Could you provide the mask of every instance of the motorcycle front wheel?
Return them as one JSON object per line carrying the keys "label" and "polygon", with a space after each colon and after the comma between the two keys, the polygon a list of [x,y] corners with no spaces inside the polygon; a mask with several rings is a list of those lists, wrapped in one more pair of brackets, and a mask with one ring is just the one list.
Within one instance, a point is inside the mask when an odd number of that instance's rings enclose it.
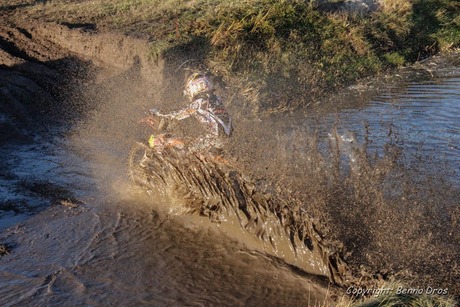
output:
{"label": "motorcycle front wheel", "polygon": [[140,142],[136,142],[131,148],[128,157],[128,169],[129,175],[132,181],[139,184],[145,184],[146,177],[145,174],[145,170],[143,170],[143,166],[148,158],[148,155],[151,150],[146,144]]}

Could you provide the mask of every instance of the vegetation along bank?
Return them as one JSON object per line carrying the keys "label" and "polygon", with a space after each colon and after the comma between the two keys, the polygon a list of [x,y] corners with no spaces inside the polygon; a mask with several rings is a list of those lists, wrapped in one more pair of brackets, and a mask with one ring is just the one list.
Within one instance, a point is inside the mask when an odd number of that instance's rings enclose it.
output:
{"label": "vegetation along bank", "polygon": [[69,1],[64,0],[40,1],[16,0],[8,2],[18,16],[60,23],[71,26],[114,31],[147,38],[151,42],[150,53],[153,58],[165,57],[178,50],[188,50],[189,58],[218,71],[225,80],[240,90],[252,102],[264,108],[278,108],[302,106],[328,93],[354,83],[363,78],[376,75],[389,69],[410,64],[441,52],[456,50],[460,45],[460,2],[452,0],[374,0],[372,10],[361,11],[340,3],[344,1],[258,0],[233,1],[217,0],[141,0],[127,1],[89,0]]}

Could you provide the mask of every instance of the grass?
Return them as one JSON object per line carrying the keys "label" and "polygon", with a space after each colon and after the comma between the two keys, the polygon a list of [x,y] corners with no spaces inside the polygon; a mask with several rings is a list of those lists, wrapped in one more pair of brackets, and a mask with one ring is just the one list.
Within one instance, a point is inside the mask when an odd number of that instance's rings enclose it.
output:
{"label": "grass", "polygon": [[147,35],[152,39],[152,57],[157,58],[171,49],[188,43],[197,37],[206,40],[211,47],[204,52],[204,61],[207,66],[216,69],[231,84],[237,87],[252,101],[265,108],[295,107],[310,103],[312,98],[354,83],[359,79],[381,73],[388,69],[409,64],[440,52],[460,47],[460,2],[453,0],[383,0],[379,10],[369,15],[339,12],[328,12],[318,9],[316,1],[250,0],[229,1],[219,0],[132,0],[81,0],[77,1],[51,0],[39,5],[30,0],[18,1],[14,3],[30,3],[19,14],[44,20],[65,23],[94,23],[100,28]]}

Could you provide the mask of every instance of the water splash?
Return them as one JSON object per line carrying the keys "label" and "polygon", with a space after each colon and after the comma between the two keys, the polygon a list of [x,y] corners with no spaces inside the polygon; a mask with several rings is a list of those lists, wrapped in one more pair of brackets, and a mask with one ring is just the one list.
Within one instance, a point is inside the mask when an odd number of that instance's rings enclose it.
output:
{"label": "water splash", "polygon": [[197,214],[206,217],[223,228],[239,229],[237,237],[263,252],[282,259],[286,262],[299,268],[310,274],[324,276],[336,284],[345,284],[347,277],[347,267],[340,257],[338,247],[326,244],[311,218],[306,211],[284,199],[260,191],[252,181],[234,167],[210,155],[170,149],[160,153],[141,145],[131,153],[130,172],[135,182],[145,187],[154,194],[170,198],[169,204],[174,204],[169,213],[182,214]]}

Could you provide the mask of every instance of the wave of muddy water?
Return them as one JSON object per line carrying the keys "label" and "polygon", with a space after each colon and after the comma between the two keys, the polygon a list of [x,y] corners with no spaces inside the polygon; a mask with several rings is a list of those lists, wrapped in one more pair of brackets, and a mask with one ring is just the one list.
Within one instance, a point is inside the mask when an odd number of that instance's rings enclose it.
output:
{"label": "wave of muddy water", "polygon": [[[200,153],[169,149],[160,154],[144,145],[130,154],[130,171],[134,181],[152,193],[169,198],[170,214],[198,214],[217,224],[229,234],[264,253],[274,256],[310,274],[326,277],[333,283],[342,284],[346,283],[346,266],[332,247],[323,244],[321,236],[316,230],[311,218],[304,210],[294,210],[293,205],[273,195],[265,194],[257,189],[256,185],[239,170],[226,161],[216,161],[215,157]],[[138,155],[139,159],[134,158]]]}
{"label": "wave of muddy water", "polygon": [[[247,189],[244,199],[250,201],[254,212],[240,216],[233,203],[225,203],[225,210],[233,210],[234,214],[214,214],[170,214],[171,209],[188,200],[180,193],[169,198],[159,193],[147,193],[129,181],[126,164],[129,148],[143,133],[136,129],[137,121],[154,102],[163,109],[173,109],[181,106],[181,98],[172,93],[181,93],[181,80],[174,81],[167,61],[154,70],[143,56],[143,44],[114,36],[98,37],[53,26],[2,24],[0,45],[2,49],[0,72],[2,96],[2,148],[0,243],[9,246],[10,253],[1,257],[0,300],[8,305],[51,304],[132,305],[136,304],[239,305],[249,304],[278,305],[321,304],[330,300],[328,293],[329,282],[333,281],[327,257],[317,251],[332,245],[311,238],[314,249],[303,239],[302,257],[296,257],[291,238],[279,239],[285,245],[277,250],[267,239],[272,231],[282,237],[291,232],[281,233],[283,225],[277,214],[258,214],[271,207],[251,191],[260,191],[261,195],[273,195],[296,213],[309,208],[297,208],[304,193],[318,196],[313,188],[325,178],[311,175],[317,167],[320,171],[333,169],[326,156],[312,155],[309,159],[310,144],[317,144],[321,152],[323,141],[309,142],[313,137],[329,142],[332,131],[328,126],[336,116],[331,110],[318,111],[316,116],[286,114],[261,117],[243,112],[244,106],[237,102],[229,107],[235,119],[235,133],[228,145],[229,159],[238,166],[224,172],[230,175],[221,183],[236,184]],[[458,71],[454,68],[442,72],[429,82],[435,90],[413,93],[413,89],[429,81],[409,83],[399,91],[388,90],[381,100],[434,94],[443,101],[437,109],[428,102],[404,109],[418,113],[427,108],[445,110],[435,123],[429,118],[416,128],[429,135],[432,131],[423,127],[449,127],[442,136],[448,141],[433,141],[429,147],[442,146],[447,165],[458,166],[458,125],[454,107],[458,96]],[[350,107],[337,113],[347,117],[352,112],[374,124],[373,147],[380,148],[387,143],[386,129],[380,129],[377,124],[387,125],[380,117],[393,112],[404,117],[408,113],[386,102],[354,101],[348,98]],[[307,211],[302,224],[321,228],[320,221]],[[344,127],[356,132],[358,141],[365,136],[353,118],[353,125]],[[341,148],[345,161],[353,152],[344,140]],[[266,234],[258,232],[259,222],[265,225]],[[206,199],[210,209],[216,199]],[[415,135],[409,130],[409,139]]]}

